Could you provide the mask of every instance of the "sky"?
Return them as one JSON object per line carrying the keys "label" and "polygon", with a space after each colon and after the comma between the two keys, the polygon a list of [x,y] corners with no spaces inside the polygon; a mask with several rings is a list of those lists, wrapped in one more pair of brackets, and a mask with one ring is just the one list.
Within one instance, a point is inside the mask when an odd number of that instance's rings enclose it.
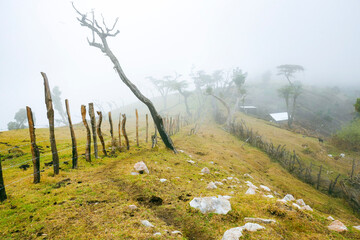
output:
{"label": "sky", "polygon": [[[305,72],[297,76],[304,84],[338,86],[353,86],[360,89],[360,1],[356,0],[183,0],[112,0],[78,0],[73,3],[82,12],[89,12],[93,9],[100,22],[102,13],[108,26],[119,16],[117,27],[121,32],[116,37],[108,40],[110,47],[117,57],[128,78],[135,83],[146,96],[151,97],[159,95],[146,78],[150,76],[158,78],[176,73],[183,74],[183,80],[191,80],[188,75],[192,68],[209,72],[219,69],[228,69],[239,67],[248,73],[248,82],[259,80],[264,72],[269,70],[273,72],[273,78],[279,78],[276,74],[276,66],[283,64],[298,64],[304,66]],[[46,72],[51,88],[59,85],[63,99],[69,98],[72,115],[75,122],[80,120],[80,105],[95,102],[101,103],[114,102],[119,106],[137,101],[136,99],[118,77],[109,59],[98,49],[88,45],[86,38],[91,38],[91,31],[80,25],[70,1],[40,0],[2,0],[0,4],[0,27],[1,31],[0,54],[0,130],[6,130],[8,122],[13,120],[14,115],[18,109],[30,106],[35,113],[38,126],[47,124],[43,82],[40,72]]]}

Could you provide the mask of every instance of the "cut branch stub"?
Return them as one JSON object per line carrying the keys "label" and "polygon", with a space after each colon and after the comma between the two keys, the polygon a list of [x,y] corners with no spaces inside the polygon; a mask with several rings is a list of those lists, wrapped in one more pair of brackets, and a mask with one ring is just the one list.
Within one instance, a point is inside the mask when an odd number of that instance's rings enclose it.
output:
{"label": "cut branch stub", "polygon": [[107,156],[107,155],[104,139],[102,135],[101,129],[102,117],[102,113],[101,111],[97,111],[97,113],[99,117],[99,118],[97,126],[97,133],[99,137],[100,141],[101,142],[104,155]]}
{"label": "cut branch stub", "polygon": [[27,106],[26,108],[27,112],[28,123],[29,127],[29,131],[31,143],[31,148],[33,167],[33,172],[34,178],[33,182],[36,183],[40,183],[40,153],[38,148],[36,144],[35,128],[34,125],[33,116],[31,108]]}
{"label": "cut branch stub", "polygon": [[85,105],[81,105],[81,110],[82,120],[84,125],[86,129],[87,135],[87,141],[86,145],[85,154],[86,161],[91,162],[91,134],[89,126],[86,119],[86,107]]}
{"label": "cut branch stub", "polygon": [[78,160],[77,145],[74,129],[72,123],[70,112],[68,99],[66,99],[65,102],[69,125],[72,142],[72,167],[73,169],[77,168],[78,164]]}
{"label": "cut branch stub", "polygon": [[55,139],[54,126],[54,113],[51,95],[48,79],[45,73],[41,72],[41,74],[44,80],[45,100],[47,111],[47,116],[49,123],[50,139],[52,155],[53,162],[54,172],[55,175],[59,174],[59,160],[56,143]]}
{"label": "cut branch stub", "polygon": [[126,122],[126,115],[124,114],[121,116],[123,117],[122,122],[122,133],[124,137],[127,150],[129,150],[130,146],[129,147],[129,142],[128,137],[126,133],[126,126],[125,128]]}
{"label": "cut branch stub", "polygon": [[96,125],[96,121],[94,109],[93,103],[89,103],[89,113],[91,125],[91,127],[93,139],[94,152],[95,158],[98,158],[98,151],[97,140]]}

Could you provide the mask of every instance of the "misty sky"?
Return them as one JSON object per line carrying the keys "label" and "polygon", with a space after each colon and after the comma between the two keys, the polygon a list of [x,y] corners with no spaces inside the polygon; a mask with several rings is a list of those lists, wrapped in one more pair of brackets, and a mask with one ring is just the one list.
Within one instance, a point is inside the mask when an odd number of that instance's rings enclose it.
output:
{"label": "misty sky", "polygon": [[[306,71],[297,77],[306,84],[354,85],[360,88],[360,0],[249,0],[245,1],[235,0],[177,0],[133,0],[129,1],[111,0],[93,1],[73,1],[78,9],[86,13],[94,8],[96,13],[102,13],[110,26],[115,17],[119,17],[118,27],[120,34],[115,38],[109,40],[110,47],[118,58],[127,76],[149,97],[157,95],[155,90],[151,90],[151,85],[145,78],[149,76],[160,77],[178,72],[184,75],[183,79],[187,80],[192,66],[210,72],[219,69],[241,68],[249,73],[248,82],[256,81],[264,71],[270,70],[274,73],[272,77],[277,79],[275,67],[281,64],[299,64],[304,66]],[[40,72],[45,72],[48,76],[51,88],[57,85],[63,91],[62,98],[69,98],[72,114],[77,122],[80,118],[80,105],[93,101],[103,102],[114,101],[120,106],[137,100],[117,76],[109,59],[102,54],[100,50],[89,46],[85,38],[92,36],[89,30],[79,25],[70,1],[40,0],[4,0],[0,2],[1,56],[0,73],[1,105],[0,129],[4,130],[18,109],[29,105],[36,115],[38,125],[47,124],[44,97],[43,82]]]}

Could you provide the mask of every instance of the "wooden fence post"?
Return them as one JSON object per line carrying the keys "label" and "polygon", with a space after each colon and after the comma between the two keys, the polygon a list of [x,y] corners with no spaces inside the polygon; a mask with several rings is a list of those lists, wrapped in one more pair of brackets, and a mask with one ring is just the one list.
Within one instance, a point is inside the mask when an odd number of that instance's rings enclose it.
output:
{"label": "wooden fence post", "polygon": [[154,148],[157,144],[157,128],[155,123],[154,125],[155,131],[153,136],[152,137],[152,148]]}
{"label": "wooden fence post", "polygon": [[0,202],[1,202],[7,199],[6,191],[5,188],[5,184],[4,184],[2,171],[1,160],[0,161]]}
{"label": "wooden fence post", "polygon": [[321,164],[320,169],[318,175],[317,183],[317,187],[315,188],[319,189],[320,182],[321,176],[322,166]]}
{"label": "wooden fence post", "polygon": [[351,173],[350,177],[351,181],[353,179],[353,175],[355,170],[355,157],[353,160]]}
{"label": "wooden fence post", "polygon": [[34,178],[33,183],[40,183],[40,153],[38,148],[36,144],[35,128],[34,125],[33,116],[31,108],[27,106],[26,108],[27,112],[28,123],[29,127],[29,131],[31,143],[31,148],[33,167],[33,172]]}
{"label": "wooden fence post", "polygon": [[49,123],[50,139],[52,155],[54,172],[55,175],[59,174],[59,160],[56,143],[55,139],[54,126],[54,112],[53,108],[51,94],[48,79],[45,73],[41,72],[41,74],[44,80],[45,94],[45,100],[47,111],[47,116]]}
{"label": "wooden fence post", "polygon": [[111,112],[108,112],[108,115],[110,127],[111,140],[111,144],[112,152],[110,153],[114,154],[115,152],[115,141],[113,131],[113,124]]}
{"label": "wooden fence post", "polygon": [[126,122],[126,115],[124,114],[121,116],[123,117],[122,122],[122,133],[125,139],[125,142],[127,150],[129,150],[130,146],[129,147],[129,142],[128,137],[126,133],[126,126],[125,128]]}
{"label": "wooden fence post", "polygon": [[86,107],[85,105],[81,105],[81,110],[82,120],[84,125],[86,129],[87,135],[87,141],[86,145],[85,154],[86,161],[91,162],[91,134],[89,126],[86,119]]}
{"label": "wooden fence post", "polygon": [[148,114],[146,114],[146,143],[148,143]]}
{"label": "wooden fence post", "polygon": [[93,138],[94,152],[95,158],[98,158],[98,150],[97,141],[96,126],[96,122],[94,108],[93,103],[89,103],[89,113],[91,125],[92,134]]}
{"label": "wooden fence post", "polygon": [[120,112],[119,117],[118,129],[119,141],[119,149],[121,149],[121,144],[122,146],[121,141],[121,114]]}
{"label": "wooden fence post", "polygon": [[78,161],[77,144],[75,134],[72,123],[70,112],[68,99],[66,99],[65,102],[67,115],[68,117],[69,126],[71,135],[72,143],[72,168],[75,169],[78,167]]}
{"label": "wooden fence post", "polygon": [[138,122],[139,116],[138,115],[138,111],[139,110],[135,109],[136,119],[136,139],[137,145],[139,148],[139,143],[138,128]]}
{"label": "wooden fence post", "polygon": [[104,139],[102,135],[101,129],[102,117],[102,113],[101,111],[97,111],[97,113],[99,117],[99,118],[97,126],[97,134],[99,137],[103,150],[104,155],[107,156],[107,155]]}

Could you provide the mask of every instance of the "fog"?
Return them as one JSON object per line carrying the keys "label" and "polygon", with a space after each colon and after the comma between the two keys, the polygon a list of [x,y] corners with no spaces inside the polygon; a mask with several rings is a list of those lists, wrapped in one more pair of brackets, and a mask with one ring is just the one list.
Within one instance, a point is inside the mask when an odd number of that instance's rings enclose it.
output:
{"label": "fog", "polygon": [[[232,0],[175,1],[171,0],[93,1],[73,1],[78,9],[84,12],[90,12],[93,8],[99,18],[101,12],[110,26],[115,18],[119,17],[118,27],[120,34],[109,40],[110,47],[118,58],[126,74],[148,98],[158,95],[146,76],[160,77],[177,72],[183,74],[183,80],[190,80],[188,75],[192,68],[209,72],[219,69],[228,69],[239,67],[249,73],[247,83],[258,81],[265,71],[272,70],[274,79],[282,80],[276,74],[276,66],[283,64],[298,64],[304,66],[305,72],[297,75],[298,80],[308,85],[341,86],[360,88],[360,14],[360,0],[337,1],[333,0],[304,1],[276,0],[251,0],[246,1]],[[31,106],[36,115],[38,127],[47,123],[44,98],[43,82],[40,72],[45,72],[48,76],[51,88],[59,86],[62,92],[62,99],[69,98],[72,113],[75,122],[80,120],[80,105],[93,101],[104,103],[114,101],[119,106],[137,101],[135,97],[121,81],[114,70],[111,62],[100,50],[88,45],[86,38],[91,38],[91,32],[86,28],[80,26],[70,2],[50,0],[13,0],[0,2],[1,55],[0,74],[0,96],[1,108],[0,129],[5,130],[19,108]]]}

